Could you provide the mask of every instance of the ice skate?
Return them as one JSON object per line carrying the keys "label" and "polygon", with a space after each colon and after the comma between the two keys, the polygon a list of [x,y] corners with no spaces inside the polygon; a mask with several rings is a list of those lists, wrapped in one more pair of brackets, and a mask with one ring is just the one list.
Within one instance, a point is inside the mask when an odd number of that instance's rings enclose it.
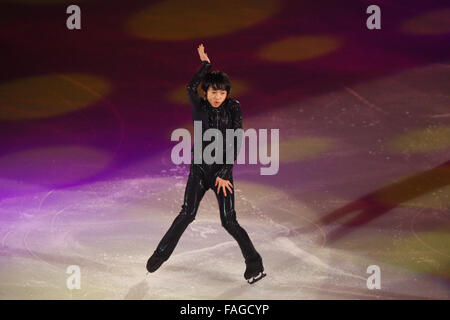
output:
{"label": "ice skate", "polygon": [[247,281],[249,282],[247,283],[252,284],[260,280],[266,276],[266,273],[262,272],[261,272],[255,277],[254,277],[250,280]]}
{"label": "ice skate", "polygon": [[267,275],[263,272],[264,268],[262,262],[262,258],[258,255],[259,256],[255,259],[251,259],[253,260],[246,261],[246,270],[244,274],[245,279],[249,282],[247,283],[252,284],[260,280],[266,276]]}
{"label": "ice skate", "polygon": [[156,250],[150,258],[149,258],[147,263],[146,268],[150,273],[154,272],[168,259],[165,259],[162,257],[158,255],[157,251]]}

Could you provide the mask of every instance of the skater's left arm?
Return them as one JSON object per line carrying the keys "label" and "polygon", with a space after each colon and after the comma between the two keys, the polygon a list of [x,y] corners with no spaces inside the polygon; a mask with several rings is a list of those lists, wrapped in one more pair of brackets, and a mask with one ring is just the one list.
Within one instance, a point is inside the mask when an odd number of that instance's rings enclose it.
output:
{"label": "skater's left arm", "polygon": [[[238,100],[236,100],[231,109],[232,119],[232,126],[234,130],[241,129],[243,128],[242,123],[242,113],[240,104]],[[227,140],[228,146],[228,150],[231,150],[231,143],[235,143],[233,148],[234,152],[233,158],[233,162],[237,160],[237,156],[239,153],[243,136],[243,132],[239,131],[237,136],[234,137],[234,142],[228,142]],[[229,164],[225,163],[219,171],[217,172],[216,177],[226,180],[230,180],[232,174],[233,164]]]}

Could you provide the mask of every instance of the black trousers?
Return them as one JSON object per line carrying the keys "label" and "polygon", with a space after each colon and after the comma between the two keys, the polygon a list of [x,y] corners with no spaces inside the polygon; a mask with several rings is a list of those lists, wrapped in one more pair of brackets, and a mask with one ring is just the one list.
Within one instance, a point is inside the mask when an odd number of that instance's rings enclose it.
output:
{"label": "black trousers", "polygon": [[[200,203],[206,191],[210,189],[214,191],[218,202],[220,214],[221,224],[227,231],[237,242],[246,261],[253,259],[259,255],[252,243],[247,233],[239,224],[236,218],[234,192],[231,194],[228,189],[225,197],[222,190],[217,195],[217,186],[215,186],[215,180],[214,175],[217,171],[217,165],[195,164],[191,164],[189,177],[186,185],[182,209],[160,242],[155,252],[165,260],[169,258],[176,246],[181,236],[189,224],[194,221]],[[234,188],[233,178],[230,181]]]}

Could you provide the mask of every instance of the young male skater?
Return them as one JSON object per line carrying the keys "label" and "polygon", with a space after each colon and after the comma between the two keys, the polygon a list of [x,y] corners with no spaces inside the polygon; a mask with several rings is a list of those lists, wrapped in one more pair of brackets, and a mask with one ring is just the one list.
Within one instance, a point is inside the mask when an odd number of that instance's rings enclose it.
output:
{"label": "young male skater", "polygon": [[[236,219],[235,200],[233,190],[233,177],[232,173],[233,165],[226,162],[227,145],[234,144],[234,160],[236,160],[240,145],[235,136],[232,141],[226,141],[226,129],[242,129],[242,120],[240,102],[228,97],[231,87],[230,80],[226,74],[218,71],[208,72],[211,67],[211,63],[202,44],[197,48],[202,64],[200,70],[196,73],[187,86],[187,92],[193,112],[193,121],[201,121],[202,129],[202,137],[207,128],[214,128],[220,130],[224,141],[223,148],[224,160],[220,163],[207,164],[202,157],[201,163],[195,163],[193,156],[190,166],[190,172],[186,186],[183,205],[181,210],[149,259],[146,267],[149,272],[154,272],[168,259],[175,248],[181,236],[187,227],[195,218],[200,202],[206,191],[210,189],[214,190],[219,205],[221,224],[237,242],[245,259],[246,267],[244,276],[251,285],[265,276],[261,257],[254,247],[246,231],[241,227]],[[200,97],[197,93],[197,87],[202,81],[202,89],[206,94],[206,98]],[[203,149],[212,142],[202,140],[201,151],[203,156]]]}

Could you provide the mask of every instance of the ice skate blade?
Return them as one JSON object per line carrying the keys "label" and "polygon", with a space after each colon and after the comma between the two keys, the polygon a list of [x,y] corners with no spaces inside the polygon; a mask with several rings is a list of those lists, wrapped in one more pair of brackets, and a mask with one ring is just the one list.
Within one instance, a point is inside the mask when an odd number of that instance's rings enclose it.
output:
{"label": "ice skate blade", "polygon": [[258,275],[259,276],[254,277],[250,280],[249,278],[248,283],[251,284],[252,284],[260,280],[266,276],[266,274],[262,272]]}

